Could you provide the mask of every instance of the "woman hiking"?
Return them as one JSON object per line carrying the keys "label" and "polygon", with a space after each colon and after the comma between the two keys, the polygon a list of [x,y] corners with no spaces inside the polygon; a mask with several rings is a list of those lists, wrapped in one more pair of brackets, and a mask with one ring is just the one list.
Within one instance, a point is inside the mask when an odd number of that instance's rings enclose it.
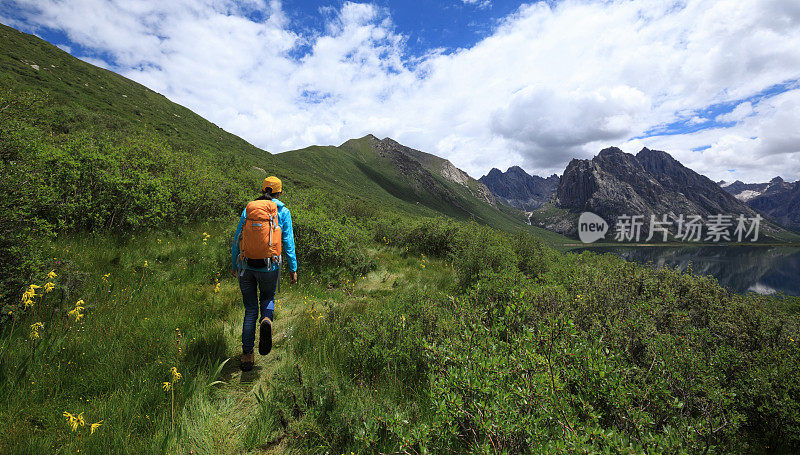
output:
{"label": "woman hiking", "polygon": [[275,295],[279,284],[282,252],[286,255],[292,284],[297,282],[297,263],[290,210],[278,198],[282,193],[282,181],[271,175],[262,182],[262,195],[248,204],[242,212],[232,245],[231,254],[232,274],[238,277],[245,310],[242,332],[242,353],[240,365],[242,371],[251,371],[254,364],[254,347],[256,323],[260,312],[259,354],[265,355],[270,352],[272,344],[272,325]]}

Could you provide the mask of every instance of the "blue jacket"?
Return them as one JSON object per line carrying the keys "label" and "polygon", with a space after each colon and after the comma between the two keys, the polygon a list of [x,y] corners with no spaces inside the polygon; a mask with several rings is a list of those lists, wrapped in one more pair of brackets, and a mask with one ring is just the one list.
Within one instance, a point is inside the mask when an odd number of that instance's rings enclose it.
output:
{"label": "blue jacket", "polygon": [[[282,250],[288,261],[289,270],[296,273],[298,266],[295,251],[295,247],[291,216],[289,209],[283,203],[277,199],[273,199],[278,208],[278,223],[282,232]],[[240,252],[238,239],[244,226],[247,215],[246,208],[242,212],[236,232],[233,239],[231,254],[231,266],[233,270],[238,270],[237,263],[238,257]],[[250,267],[245,263],[245,269],[256,271],[270,271],[267,267],[261,268]],[[277,269],[278,265],[273,265],[272,271]]]}

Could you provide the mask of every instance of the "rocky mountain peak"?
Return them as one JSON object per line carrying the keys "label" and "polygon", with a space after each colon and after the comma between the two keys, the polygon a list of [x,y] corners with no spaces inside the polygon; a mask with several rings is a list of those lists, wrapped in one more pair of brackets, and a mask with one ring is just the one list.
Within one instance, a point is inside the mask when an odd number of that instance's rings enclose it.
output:
{"label": "rocky mountain peak", "polygon": [[600,151],[598,155],[593,158],[593,160],[609,162],[607,161],[614,161],[625,160],[633,158],[633,156],[624,152],[620,149],[616,147],[609,147]]}
{"label": "rocky mountain peak", "polygon": [[555,192],[559,179],[557,175],[546,179],[536,175],[531,175],[519,166],[510,166],[505,173],[494,168],[486,175],[479,179],[495,196],[509,205],[526,210],[532,210],[539,207],[549,200]]}
{"label": "rocky mountain peak", "polygon": [[[623,214],[651,215],[678,214],[695,214],[706,215],[723,213],[753,215],[753,211],[726,192],[711,180],[685,167],[666,152],[644,148],[634,156],[626,153],[616,147],[610,147],[603,150],[591,160],[572,160],[565,170],[553,200],[555,206],[573,212],[592,211],[610,221]],[[575,229],[570,225],[567,229]]]}

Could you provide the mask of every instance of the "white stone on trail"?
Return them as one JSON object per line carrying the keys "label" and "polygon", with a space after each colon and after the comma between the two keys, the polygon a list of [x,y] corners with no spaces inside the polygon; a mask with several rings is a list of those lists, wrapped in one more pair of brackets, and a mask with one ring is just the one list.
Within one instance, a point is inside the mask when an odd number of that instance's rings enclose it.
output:
{"label": "white stone on trail", "polygon": [[38,71],[41,68],[38,65],[34,64],[33,64],[29,66],[33,67],[32,68]]}

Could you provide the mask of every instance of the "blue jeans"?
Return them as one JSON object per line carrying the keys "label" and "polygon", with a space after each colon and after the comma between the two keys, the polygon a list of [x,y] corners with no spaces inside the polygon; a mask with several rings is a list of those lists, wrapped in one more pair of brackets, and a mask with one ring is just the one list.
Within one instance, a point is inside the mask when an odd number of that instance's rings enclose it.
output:
{"label": "blue jeans", "polygon": [[[238,277],[240,288],[242,293],[245,310],[242,333],[242,348],[244,353],[253,352],[255,337],[255,332],[257,321],[266,317],[273,320],[274,299],[281,269],[269,272],[259,272],[245,269],[243,274]],[[259,307],[262,315],[259,320]]]}

